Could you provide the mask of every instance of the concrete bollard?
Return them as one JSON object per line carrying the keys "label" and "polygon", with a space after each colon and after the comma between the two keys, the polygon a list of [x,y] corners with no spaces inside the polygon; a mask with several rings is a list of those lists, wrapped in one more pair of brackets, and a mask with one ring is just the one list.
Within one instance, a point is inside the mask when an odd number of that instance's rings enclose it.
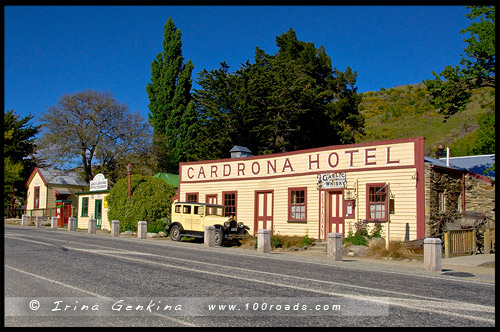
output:
{"label": "concrete bollard", "polygon": [[35,227],[40,228],[42,225],[42,216],[36,216],[35,221]]}
{"label": "concrete bollard", "polygon": [[424,238],[424,269],[428,271],[442,271],[442,241],[437,238]]}
{"label": "concrete bollard", "polygon": [[142,239],[146,239],[147,237],[147,222],[145,221],[139,221],[138,224],[138,233],[137,231],[138,238]]}
{"label": "concrete bollard", "polygon": [[210,247],[215,247],[215,226],[211,225],[207,226],[205,226],[204,235],[204,245]]}
{"label": "concrete bollard", "polygon": [[21,226],[27,226],[28,224],[28,215],[22,215]]}
{"label": "concrete bollard", "polygon": [[271,249],[270,234],[270,230],[266,229],[259,229],[257,233],[258,237],[257,238],[257,251],[263,253],[270,253]]}
{"label": "concrete bollard", "polygon": [[111,231],[111,236],[115,236],[118,237],[120,232],[120,224],[119,226],[120,221],[118,220],[112,220]]}
{"label": "concrete bollard", "polygon": [[51,229],[57,229],[58,227],[58,218],[56,217],[51,217]]}
{"label": "concrete bollard", "polygon": [[342,233],[328,233],[327,246],[327,257],[335,261],[342,261],[343,252],[342,243]]}
{"label": "concrete bollard", "polygon": [[88,233],[91,234],[96,234],[96,219],[93,218],[89,218],[88,223]]}
{"label": "concrete bollard", "polygon": [[68,231],[76,231],[76,218],[72,217],[68,218]]}

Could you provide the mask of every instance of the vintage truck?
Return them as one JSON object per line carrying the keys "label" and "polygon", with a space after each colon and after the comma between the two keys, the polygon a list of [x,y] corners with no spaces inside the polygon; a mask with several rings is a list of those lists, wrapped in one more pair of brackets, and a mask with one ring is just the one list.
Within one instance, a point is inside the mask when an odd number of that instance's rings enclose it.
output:
{"label": "vintage truck", "polygon": [[215,243],[218,247],[225,241],[240,239],[248,235],[249,227],[245,225],[241,222],[237,222],[234,218],[225,216],[225,206],[205,203],[183,202],[176,202],[172,204],[171,215],[167,230],[170,234],[171,241],[180,241],[183,236],[199,238],[203,238],[205,227],[211,225],[215,227]]}

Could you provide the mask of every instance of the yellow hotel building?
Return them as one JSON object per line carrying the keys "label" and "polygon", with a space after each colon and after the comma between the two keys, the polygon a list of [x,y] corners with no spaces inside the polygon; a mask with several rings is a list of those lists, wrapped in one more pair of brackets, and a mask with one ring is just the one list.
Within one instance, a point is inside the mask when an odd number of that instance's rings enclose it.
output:
{"label": "yellow hotel building", "polygon": [[347,235],[350,229],[354,231],[354,223],[364,219],[370,224],[382,223],[382,235],[388,240],[398,240],[423,238],[425,233],[424,137],[413,138],[345,145],[331,146],[285,153],[197,162],[179,163],[179,189],[174,201],[184,202],[191,201],[221,204],[227,206],[227,213],[250,227],[250,233],[255,234],[258,229],[270,229],[273,234],[305,236],[326,241],[329,232],[339,232]]}

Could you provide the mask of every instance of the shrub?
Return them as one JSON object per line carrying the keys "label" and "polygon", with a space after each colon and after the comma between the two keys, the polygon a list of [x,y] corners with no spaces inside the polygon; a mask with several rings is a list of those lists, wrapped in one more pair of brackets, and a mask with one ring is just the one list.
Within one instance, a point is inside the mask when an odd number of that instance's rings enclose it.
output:
{"label": "shrub", "polygon": [[171,199],[175,194],[175,189],[164,181],[157,178],[138,175],[131,175],[131,197],[127,199],[128,189],[128,178],[120,179],[110,191],[107,200],[109,209],[108,216],[108,220],[120,220],[120,231],[122,232],[127,230],[136,231],[138,221],[145,220],[148,224],[148,231],[161,230],[165,228],[159,229],[170,215],[171,205]]}

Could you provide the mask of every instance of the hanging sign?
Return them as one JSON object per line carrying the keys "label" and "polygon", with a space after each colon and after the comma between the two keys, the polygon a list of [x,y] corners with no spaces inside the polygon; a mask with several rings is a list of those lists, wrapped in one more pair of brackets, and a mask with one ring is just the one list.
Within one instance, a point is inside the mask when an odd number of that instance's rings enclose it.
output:
{"label": "hanging sign", "polygon": [[108,190],[108,179],[105,179],[104,175],[102,173],[98,173],[90,182],[89,191],[95,191],[104,190]]}
{"label": "hanging sign", "polygon": [[341,188],[345,188],[346,186],[346,174],[347,173],[344,172],[340,173],[328,173],[318,174],[317,178],[317,182],[318,188],[322,189]]}

